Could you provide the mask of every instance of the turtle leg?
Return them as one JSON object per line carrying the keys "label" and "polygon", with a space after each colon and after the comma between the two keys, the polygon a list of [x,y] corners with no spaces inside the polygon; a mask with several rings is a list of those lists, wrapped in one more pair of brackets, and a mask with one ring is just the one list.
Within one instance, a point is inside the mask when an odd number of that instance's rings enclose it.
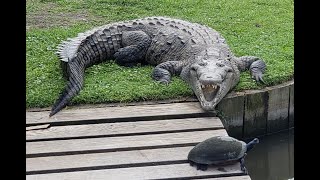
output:
{"label": "turtle leg", "polygon": [[248,174],[248,172],[246,168],[245,167],[244,159],[247,154],[245,152],[244,156],[240,159],[240,166],[242,171],[246,174]]}
{"label": "turtle leg", "polygon": [[190,166],[194,166],[196,164],[192,161],[189,161]]}
{"label": "turtle leg", "polygon": [[208,167],[208,165],[204,164],[197,164],[197,170],[199,170],[199,169],[203,171],[206,171]]}

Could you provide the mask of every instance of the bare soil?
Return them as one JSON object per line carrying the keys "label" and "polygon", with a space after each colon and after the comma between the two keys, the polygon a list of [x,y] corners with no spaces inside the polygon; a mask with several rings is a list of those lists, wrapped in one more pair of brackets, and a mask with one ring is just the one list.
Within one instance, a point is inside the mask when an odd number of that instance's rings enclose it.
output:
{"label": "bare soil", "polygon": [[52,3],[46,3],[46,4],[41,6],[41,7],[38,11],[34,12],[27,12],[26,17],[26,29],[28,30],[32,28],[41,28],[60,27],[64,27],[73,25],[73,24],[81,22],[86,23],[90,23],[102,20],[98,17],[95,17],[87,12],[86,10],[81,10],[81,12],[56,12],[52,11],[58,6],[56,4]]}

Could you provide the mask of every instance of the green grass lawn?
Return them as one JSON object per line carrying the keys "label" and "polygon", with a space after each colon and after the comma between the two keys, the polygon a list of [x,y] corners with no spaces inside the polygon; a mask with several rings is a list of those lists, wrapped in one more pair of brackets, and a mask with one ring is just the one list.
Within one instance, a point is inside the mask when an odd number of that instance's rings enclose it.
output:
{"label": "green grass lawn", "polygon": [[[250,78],[249,72],[242,73],[240,81],[235,90],[256,89],[285,82],[293,78],[294,68],[294,22],[293,18],[294,12],[293,0],[247,0],[243,1],[233,0],[122,0],[27,0],[26,5],[27,30],[26,45],[26,102],[27,108],[36,107],[48,107],[53,104],[66,83],[62,76],[62,72],[59,67],[59,61],[55,51],[58,44],[62,41],[75,36],[79,33],[98,26],[112,22],[152,16],[167,16],[207,25],[215,29],[223,35],[236,56],[253,55],[264,59],[268,67],[264,79],[267,85],[257,84]],[[121,67],[113,63],[104,63],[87,68],[84,89],[73,99],[72,104],[120,102],[125,102],[166,99],[193,96],[192,91],[179,77],[175,77],[170,85],[166,86],[153,81],[151,77],[152,66],[129,68]]]}

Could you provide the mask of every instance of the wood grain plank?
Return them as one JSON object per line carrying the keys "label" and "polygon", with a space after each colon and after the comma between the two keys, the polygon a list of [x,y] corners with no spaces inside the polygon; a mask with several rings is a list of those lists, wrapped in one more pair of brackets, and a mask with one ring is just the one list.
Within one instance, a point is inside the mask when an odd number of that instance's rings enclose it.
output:
{"label": "wood grain plank", "polygon": [[49,128],[50,124],[44,124],[42,125],[32,126],[26,127],[26,131],[30,131],[34,130],[45,129]]}
{"label": "wood grain plank", "polygon": [[165,148],[153,149],[149,149],[129,151],[124,151],[103,153],[85,154],[76,155],[56,156],[43,157],[33,158],[26,158],[26,172],[33,171],[55,170],[57,169],[73,169],[87,167],[90,169],[90,167],[109,166],[121,165],[125,164],[150,163],[169,161],[174,161],[187,160],[188,152],[195,146],[186,146],[188,147]]}
{"label": "wood grain plank", "polygon": [[234,164],[226,166],[223,166],[223,171],[217,166],[210,166],[207,171],[196,170],[196,168],[191,166],[187,163],[183,164],[175,164],[154,166],[150,166],[127,168],[109,169],[89,171],[66,172],[62,173],[43,174],[33,175],[27,175],[26,178],[28,180],[55,180],[59,179],[78,180],[84,179],[89,180],[102,180],[109,179],[107,180],[118,179],[128,179],[132,180],[139,179],[151,179],[170,178],[193,177],[212,177],[239,175],[244,173],[239,169],[239,163]]}
{"label": "wood grain plank", "polygon": [[222,129],[224,128],[219,118],[215,117],[205,117],[201,118],[174,119],[167,120],[147,121],[128,122],[110,123],[99,124],[81,125],[58,126],[52,127],[46,129],[27,131],[26,134],[26,141],[35,140],[44,140],[62,138],[66,139],[69,138],[75,138],[95,136],[103,136],[120,135],[140,133],[144,133],[153,132],[151,133],[159,132],[178,131],[185,130],[206,129],[210,128],[215,129]]}
{"label": "wood grain plank", "polygon": [[239,176],[225,177],[211,178],[207,178],[204,180],[251,180],[250,176],[248,175],[242,175],[244,176]]}
{"label": "wood grain plank", "polygon": [[49,118],[49,111],[31,112],[26,112],[26,124],[29,125],[54,124],[74,123],[80,121],[86,122],[100,120],[126,119],[130,119],[147,118],[155,116],[162,119],[169,116],[178,117],[180,118],[187,117],[190,115],[209,115],[213,116],[213,113],[208,113],[201,109],[198,102],[191,102],[189,103],[173,103],[167,104],[147,105],[135,106],[113,107],[98,108],[78,109],[65,109],[53,116]]}
{"label": "wood grain plank", "polygon": [[81,151],[90,152],[100,150],[109,151],[123,149],[141,147],[148,147],[153,146],[181,144],[192,143],[197,143],[202,141],[210,137],[220,135],[228,135],[225,129],[220,129],[218,130],[213,130],[193,132],[172,133],[158,134],[146,135],[128,136],[116,137],[94,138],[82,139],[60,140],[50,141],[28,142],[26,144],[26,151],[27,157],[32,157],[39,156],[39,154],[52,153],[59,153],[64,152],[64,154],[69,153],[78,153]]}

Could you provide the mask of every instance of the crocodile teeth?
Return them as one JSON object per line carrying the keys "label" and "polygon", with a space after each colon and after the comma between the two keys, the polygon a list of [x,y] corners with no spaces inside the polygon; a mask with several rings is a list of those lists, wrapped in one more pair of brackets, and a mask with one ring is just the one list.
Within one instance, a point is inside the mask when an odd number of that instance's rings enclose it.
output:
{"label": "crocodile teeth", "polygon": [[209,89],[207,90],[211,89],[215,90],[219,88],[219,86],[214,84],[207,84],[205,85],[201,84],[201,88],[204,89]]}
{"label": "crocodile teeth", "polygon": [[213,84],[209,84],[205,85],[201,84],[201,88],[210,88],[217,89],[218,87],[218,86]]}

